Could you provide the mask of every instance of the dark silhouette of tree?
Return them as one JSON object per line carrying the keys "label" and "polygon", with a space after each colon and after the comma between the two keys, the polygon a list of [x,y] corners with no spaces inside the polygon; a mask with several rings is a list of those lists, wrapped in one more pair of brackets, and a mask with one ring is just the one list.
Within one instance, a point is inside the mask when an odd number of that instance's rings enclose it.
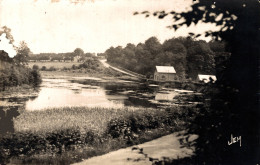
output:
{"label": "dark silhouette of tree", "polygon": [[215,65],[214,54],[207,43],[204,41],[193,41],[188,48],[187,55],[187,71],[189,76],[193,78],[196,78],[198,74],[212,74],[214,73]]}
{"label": "dark silhouette of tree", "polygon": [[[168,15],[173,16],[174,23],[168,28],[178,29],[184,25],[190,26],[192,23],[196,24],[200,21],[207,23],[212,23],[222,27],[219,31],[208,31],[203,35],[211,36],[216,40],[220,40],[226,42],[225,49],[232,53],[228,61],[221,61],[222,69],[217,69],[217,76],[218,80],[216,84],[208,89],[207,97],[211,98],[210,105],[201,109],[201,115],[197,116],[192,126],[189,130],[189,133],[195,133],[200,136],[196,141],[196,149],[194,157],[175,161],[174,164],[258,164],[260,159],[259,154],[260,150],[259,137],[259,78],[258,74],[259,68],[260,19],[260,2],[257,0],[201,0],[193,2],[191,11],[177,13],[174,11],[169,12],[159,11],[152,13],[146,12],[145,15],[153,15],[161,19]],[[231,141],[231,134],[235,137],[242,136],[242,146],[240,147],[239,142],[228,146],[228,141]],[[195,34],[191,33],[191,36],[198,37],[203,34]]]}

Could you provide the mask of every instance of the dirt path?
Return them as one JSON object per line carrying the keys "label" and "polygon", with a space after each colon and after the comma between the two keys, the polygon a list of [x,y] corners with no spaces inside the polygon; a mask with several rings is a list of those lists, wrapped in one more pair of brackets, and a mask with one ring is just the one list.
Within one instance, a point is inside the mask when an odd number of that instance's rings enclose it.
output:
{"label": "dirt path", "polygon": [[108,67],[113,69],[124,74],[134,77],[139,78],[139,77],[135,75],[122,70],[118,68],[112,66],[107,63],[106,60],[100,60],[100,61],[104,66],[108,68]]}
{"label": "dirt path", "polygon": [[[179,133],[174,133],[169,135],[135,146],[122,149],[118,150],[104,155],[91,158],[83,161],[76,164],[74,165],[151,165],[153,162],[148,160],[152,158],[159,159],[161,160],[164,157],[168,157],[174,159],[180,158],[187,157],[193,154],[193,148],[186,148],[188,147],[181,148],[181,145],[179,141],[180,138],[183,138],[183,136],[179,136]],[[195,135],[193,135],[188,138],[189,141],[192,141],[198,137]]]}

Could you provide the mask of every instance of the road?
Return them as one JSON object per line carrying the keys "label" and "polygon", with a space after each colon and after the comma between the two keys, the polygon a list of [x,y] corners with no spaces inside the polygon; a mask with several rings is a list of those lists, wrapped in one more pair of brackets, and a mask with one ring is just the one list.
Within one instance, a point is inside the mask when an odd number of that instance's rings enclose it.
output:
{"label": "road", "polygon": [[133,77],[140,78],[139,76],[129,73],[120,69],[110,65],[110,64],[107,63],[107,60],[103,59],[105,60],[100,60],[100,61],[104,66],[108,68],[112,68],[112,69],[122,73]]}

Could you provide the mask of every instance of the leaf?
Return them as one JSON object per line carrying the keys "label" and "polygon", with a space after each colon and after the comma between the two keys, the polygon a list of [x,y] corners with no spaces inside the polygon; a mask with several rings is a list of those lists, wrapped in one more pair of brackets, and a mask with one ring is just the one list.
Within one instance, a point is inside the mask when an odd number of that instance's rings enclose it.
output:
{"label": "leaf", "polygon": [[146,11],[144,11],[140,14],[148,14],[150,12]]}
{"label": "leaf", "polygon": [[201,36],[201,34],[198,34],[194,37],[196,38]]}

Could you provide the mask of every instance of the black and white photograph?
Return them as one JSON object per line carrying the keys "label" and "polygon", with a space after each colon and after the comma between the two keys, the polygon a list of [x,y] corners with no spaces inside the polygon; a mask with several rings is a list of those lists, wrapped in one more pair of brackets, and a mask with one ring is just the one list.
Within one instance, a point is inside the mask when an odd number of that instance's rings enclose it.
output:
{"label": "black and white photograph", "polygon": [[260,165],[260,4],[260,0],[0,0],[0,165]]}

